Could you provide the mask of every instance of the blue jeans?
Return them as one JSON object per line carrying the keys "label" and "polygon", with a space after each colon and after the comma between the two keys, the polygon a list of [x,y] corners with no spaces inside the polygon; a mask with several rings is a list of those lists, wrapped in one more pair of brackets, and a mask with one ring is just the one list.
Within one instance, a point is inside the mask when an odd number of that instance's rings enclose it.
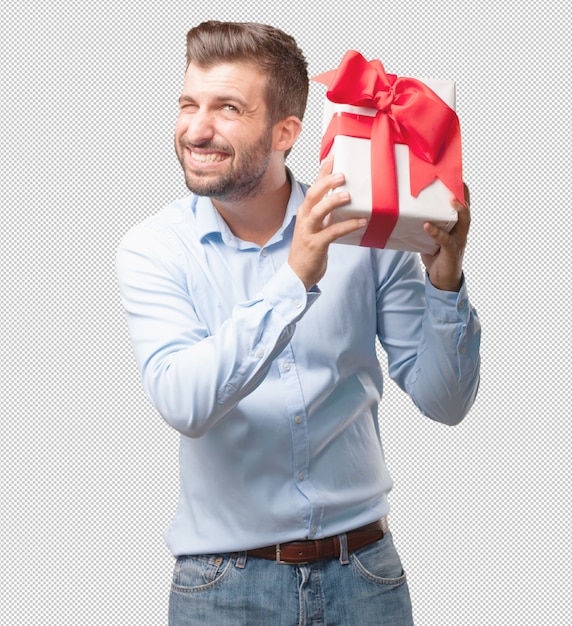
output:
{"label": "blue jeans", "polygon": [[169,603],[169,626],[310,626],[413,626],[410,598],[405,575],[390,532],[383,539],[352,554],[347,558],[324,560],[314,564],[302,565],[283,565],[271,561],[249,557],[243,553],[236,555],[179,556],[175,565]]}

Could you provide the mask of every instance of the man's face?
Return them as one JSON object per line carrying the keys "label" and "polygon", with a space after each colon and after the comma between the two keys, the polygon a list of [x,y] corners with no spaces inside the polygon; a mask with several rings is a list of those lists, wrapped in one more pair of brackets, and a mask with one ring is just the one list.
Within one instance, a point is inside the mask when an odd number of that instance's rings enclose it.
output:
{"label": "man's face", "polygon": [[239,200],[255,194],[261,186],[271,158],[273,130],[268,118],[264,96],[266,80],[263,74],[251,65],[239,63],[225,63],[208,68],[190,64],[186,72],[182,92],[179,101],[180,109],[175,128],[175,149],[184,172],[186,184],[192,192],[223,201]]}

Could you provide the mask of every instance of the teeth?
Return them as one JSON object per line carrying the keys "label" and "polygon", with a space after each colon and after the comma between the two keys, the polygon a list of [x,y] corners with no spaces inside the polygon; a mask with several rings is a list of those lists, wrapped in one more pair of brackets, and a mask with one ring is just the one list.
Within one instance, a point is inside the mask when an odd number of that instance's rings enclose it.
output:
{"label": "teeth", "polygon": [[201,162],[222,162],[226,157],[218,153],[207,153],[209,154],[191,152],[191,155],[194,160]]}

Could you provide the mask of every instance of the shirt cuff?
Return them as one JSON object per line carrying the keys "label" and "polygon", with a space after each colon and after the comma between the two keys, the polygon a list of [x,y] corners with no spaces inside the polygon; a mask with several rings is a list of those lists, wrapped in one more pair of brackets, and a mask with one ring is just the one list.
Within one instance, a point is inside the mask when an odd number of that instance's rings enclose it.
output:
{"label": "shirt cuff", "polygon": [[457,292],[446,291],[440,290],[433,286],[427,275],[425,283],[425,293],[428,308],[434,317],[445,322],[457,322],[461,321],[467,324],[470,314],[470,307],[465,278],[463,273],[460,290]]}
{"label": "shirt cuff", "polygon": [[308,293],[303,283],[292,269],[288,263],[285,263],[277,272],[270,282],[265,285],[262,291],[262,295],[265,301],[284,319],[289,323],[296,322],[310,307],[317,299],[321,293],[318,288],[314,288]]}

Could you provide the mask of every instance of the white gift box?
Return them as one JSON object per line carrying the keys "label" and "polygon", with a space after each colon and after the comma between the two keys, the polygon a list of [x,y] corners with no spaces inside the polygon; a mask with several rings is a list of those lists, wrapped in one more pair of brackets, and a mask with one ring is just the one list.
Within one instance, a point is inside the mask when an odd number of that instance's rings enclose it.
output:
{"label": "white gift box", "polygon": [[[409,147],[403,144],[395,143],[394,148],[397,176],[399,211],[398,219],[384,248],[433,254],[439,249],[434,240],[423,230],[423,224],[429,221],[448,231],[452,229],[457,220],[457,213],[451,206],[452,192],[437,178],[421,191],[416,198],[410,194],[409,160]],[[334,138],[330,152],[334,154],[333,172],[343,172],[346,183],[335,191],[347,190],[350,194],[350,203],[331,212],[330,221],[338,221],[349,218],[360,217],[370,218],[372,213],[371,140],[339,135]],[[322,133],[324,134],[334,113],[345,112],[374,117],[377,110],[335,103],[325,98]],[[450,108],[455,109],[455,82],[450,80],[426,79],[417,79],[425,84],[437,94]],[[360,245],[367,226],[338,239],[336,243]],[[383,171],[375,174],[383,177]]]}

